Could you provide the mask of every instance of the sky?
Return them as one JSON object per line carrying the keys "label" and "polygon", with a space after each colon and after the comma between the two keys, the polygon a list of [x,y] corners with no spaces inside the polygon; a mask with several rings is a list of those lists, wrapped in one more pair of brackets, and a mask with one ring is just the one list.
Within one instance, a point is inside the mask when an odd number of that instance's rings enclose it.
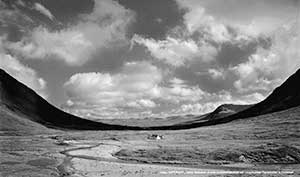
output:
{"label": "sky", "polygon": [[261,101],[300,67],[299,14],[300,2],[295,0],[157,0],[18,0],[0,0],[0,67],[18,80],[26,85],[55,106],[73,114],[92,119],[163,117],[178,115],[207,113],[224,103],[241,104],[253,104]]}

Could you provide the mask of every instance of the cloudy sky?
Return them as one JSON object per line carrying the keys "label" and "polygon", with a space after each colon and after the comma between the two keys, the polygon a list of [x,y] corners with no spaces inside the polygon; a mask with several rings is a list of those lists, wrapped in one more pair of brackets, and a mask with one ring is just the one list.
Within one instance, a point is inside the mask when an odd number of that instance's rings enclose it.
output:
{"label": "cloudy sky", "polygon": [[207,113],[223,103],[250,104],[263,100],[276,87],[300,67],[299,38],[299,0],[83,0],[0,0],[0,67],[35,91],[54,105],[74,114],[93,119],[102,118],[137,118],[153,116],[160,117],[181,114],[200,114]]}

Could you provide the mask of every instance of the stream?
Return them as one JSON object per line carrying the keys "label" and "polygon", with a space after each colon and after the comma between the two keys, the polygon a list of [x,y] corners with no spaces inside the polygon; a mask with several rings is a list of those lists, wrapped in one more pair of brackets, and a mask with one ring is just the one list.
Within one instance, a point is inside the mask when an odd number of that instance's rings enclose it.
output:
{"label": "stream", "polygon": [[80,143],[72,144],[74,146],[79,146],[77,147],[68,149],[60,152],[61,154],[65,155],[65,157],[63,161],[57,168],[59,172],[60,176],[69,176],[74,174],[76,170],[73,166],[72,161],[75,158],[88,160],[109,161],[114,162],[118,162],[122,161],[112,155],[112,154],[117,152],[122,148],[120,147],[122,146],[115,144],[119,142],[111,143],[113,142],[103,143],[104,142],[93,145],[88,145]]}

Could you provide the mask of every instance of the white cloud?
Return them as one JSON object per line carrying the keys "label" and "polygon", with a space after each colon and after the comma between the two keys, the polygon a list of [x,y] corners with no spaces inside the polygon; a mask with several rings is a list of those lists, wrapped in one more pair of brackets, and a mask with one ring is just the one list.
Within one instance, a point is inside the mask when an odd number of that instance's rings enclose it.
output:
{"label": "white cloud", "polygon": [[253,91],[257,91],[261,90],[269,92],[277,86],[281,84],[284,80],[293,73],[300,67],[299,38],[297,34],[296,28],[295,24],[289,24],[284,28],[280,31],[277,31],[272,41],[272,45],[270,49],[259,48],[256,53],[251,55],[247,61],[236,66],[231,68],[240,78],[236,81],[235,81],[234,85],[238,90],[242,92]]}
{"label": "white cloud", "polygon": [[128,26],[134,18],[134,13],[120,5],[116,2],[111,0],[103,0],[99,1],[95,1],[95,4],[93,12],[89,14],[82,15],[78,23],[65,29],[57,31],[50,31],[43,27],[39,27],[33,30],[31,34],[24,37],[21,41],[9,44],[10,49],[23,56],[30,59],[54,59],[61,60],[70,65],[81,65],[93,58],[95,54],[103,49],[111,48],[112,46],[117,47],[127,43],[126,35]]}
{"label": "white cloud", "polygon": [[[240,47],[254,41],[259,37],[273,29],[278,20],[271,17],[255,18],[252,19],[251,23],[243,23],[235,22],[222,18],[218,18],[208,13],[202,2],[196,1],[184,1],[177,1],[179,8],[186,10],[183,16],[184,24],[181,26],[177,26],[172,29],[166,34],[167,38],[160,40],[156,40],[152,38],[148,38],[138,35],[134,35],[132,39],[132,46],[136,43],[145,46],[152,56],[157,59],[165,62],[176,67],[181,66],[189,66],[190,64],[194,64],[194,61],[206,62],[206,64],[214,60],[218,54],[223,43],[230,43],[239,47]],[[273,21],[266,23],[269,25],[262,25],[268,21]]]}
{"label": "white cloud", "polygon": [[188,61],[199,59],[203,62],[208,62],[214,59],[217,53],[217,49],[211,45],[205,42],[197,43],[193,39],[185,40],[169,37],[164,40],[157,40],[144,38],[136,34],[132,39],[132,43],[137,43],[145,46],[150,52],[152,56],[169,64],[175,66],[180,66],[184,65]]}
{"label": "white cloud", "polygon": [[135,108],[153,108],[157,106],[155,102],[151,100],[147,99],[140,99],[140,100],[129,102],[128,101],[127,106]]}
{"label": "white cloud", "polygon": [[88,112],[93,115],[94,118],[98,117],[123,117],[132,117],[141,116],[142,112],[156,107],[157,105],[155,99],[161,96],[160,89],[158,85],[162,80],[162,73],[157,67],[147,62],[129,62],[122,67],[121,71],[116,74],[102,73],[79,73],[74,75],[65,83],[64,87],[69,98],[69,101],[64,108],[70,112],[79,114],[80,112],[86,116]]}
{"label": "white cloud", "polygon": [[152,101],[147,99],[141,99],[140,101],[139,99],[139,104],[143,106],[144,107],[148,107],[152,108],[156,106],[155,102]]}
{"label": "white cloud", "polygon": [[[98,112],[99,108],[106,107],[105,111],[109,111],[116,110],[123,113],[128,116],[132,116],[147,110],[159,109],[160,104],[166,104],[179,105],[183,103],[194,103],[204,98],[209,97],[209,94],[205,92],[196,86],[191,86],[181,79],[175,78],[172,79],[168,82],[163,81],[163,73],[155,66],[147,62],[131,62],[126,64],[122,67],[121,71],[116,74],[102,73],[79,73],[72,76],[65,84],[65,90],[70,100],[68,102],[66,106],[75,108],[72,110],[86,110],[82,112],[88,112],[85,108],[88,104],[88,109],[93,110],[95,114],[101,114],[101,117],[105,117],[104,112]],[[109,117],[114,117],[109,114],[108,113]]]}
{"label": "white cloud", "polygon": [[[41,4],[39,3],[34,3],[34,4],[33,8],[38,11],[42,14],[46,16],[50,19],[53,20],[54,18],[53,14],[45,7]],[[20,1],[18,1],[19,3],[24,4],[24,2]]]}
{"label": "white cloud", "polygon": [[180,85],[185,83],[186,82],[181,79],[175,77],[171,79],[170,82],[171,83],[175,85]]}
{"label": "white cloud", "polygon": [[[131,41],[132,45],[137,44],[145,46],[153,57],[175,67],[184,66],[188,67],[192,65],[197,61],[206,65],[213,62],[225,43],[229,43],[235,47],[240,48],[256,42],[257,46],[260,38],[270,34],[281,21],[278,17],[266,16],[257,16],[254,14],[249,14],[250,17],[247,17],[247,23],[242,23],[242,20],[230,20],[230,18],[226,18],[217,12],[210,9],[212,7],[201,1],[192,1],[178,0],[177,3],[179,8],[184,10],[183,18],[184,22],[182,26],[176,26],[167,33],[165,39],[158,39],[148,38],[138,35],[134,35]],[[210,74],[215,78],[217,77],[221,78],[219,73],[214,70],[210,70]]]}
{"label": "white cloud", "polygon": [[193,104],[184,104],[180,106],[180,109],[178,109],[177,113],[182,114],[203,114],[208,113],[215,109],[218,104],[219,103],[208,103],[204,104],[197,103]]}
{"label": "white cloud", "polygon": [[[233,0],[220,2],[219,0],[202,1],[196,0],[176,0],[177,3],[180,9],[186,10],[184,17],[184,22],[186,27],[191,34],[197,31],[204,33],[209,40],[209,38],[217,42],[245,39],[247,40],[251,37],[257,37],[260,35],[266,35],[275,30],[283,24],[295,18],[297,13],[297,2],[293,1],[267,0],[258,1],[254,3],[250,0]],[[226,28],[229,27],[235,29],[237,34],[233,34]]]}
{"label": "white cloud", "polygon": [[94,46],[92,42],[85,38],[84,34],[79,31],[73,30],[64,30],[56,32],[50,32],[46,29],[41,27],[34,29],[29,39],[24,39],[21,41],[9,44],[9,48],[20,54],[26,58],[39,59],[51,59],[55,58],[63,61],[70,65],[80,65],[84,63],[89,59]]}
{"label": "white cloud", "polygon": [[225,79],[225,75],[224,71],[219,69],[220,70],[212,68],[211,68],[207,70],[209,71],[208,72],[210,76],[214,79]]}
{"label": "white cloud", "polygon": [[226,26],[222,23],[216,21],[214,17],[207,14],[206,13],[204,8],[200,6],[198,7],[189,7],[188,6],[189,10],[184,16],[184,21],[187,28],[190,33],[192,34],[196,31],[197,31],[204,34],[204,38],[208,40],[212,40],[219,43],[223,42],[230,41],[232,37],[230,33],[228,31]]}
{"label": "white cloud", "polygon": [[127,23],[132,20],[132,15],[134,15],[132,11],[119,4],[117,1],[111,0],[96,0],[95,3],[94,8],[92,13],[85,15],[82,16],[85,20],[93,22],[100,24],[104,21],[108,23],[112,23],[117,26],[122,23]]}
{"label": "white cloud", "polygon": [[175,103],[179,103],[185,101],[191,102],[195,102],[200,100],[204,98],[203,97],[209,95],[207,94],[209,93],[205,92],[197,86],[191,86],[185,83],[184,81],[177,78],[172,78],[174,79],[170,80],[170,85],[161,88],[162,92],[162,99],[167,100],[169,100]]}
{"label": "white cloud", "polygon": [[250,23],[244,24],[232,24],[232,26],[234,26],[238,32],[240,34],[235,38],[240,39],[247,39],[250,37],[257,37],[263,35],[269,35],[271,34],[279,28],[277,27],[281,27],[282,23],[282,21],[277,18],[269,17],[256,17],[258,18],[253,18]]}
{"label": "white cloud", "polygon": [[161,73],[156,67],[148,63],[144,62],[134,62],[132,63],[126,63],[120,72],[120,73],[113,75],[106,73],[79,73],[72,76],[69,81],[65,83],[65,87],[67,94],[73,102],[79,101],[80,102],[86,102],[92,104],[102,105],[104,106],[121,107],[126,105],[131,102],[131,106],[135,103],[138,105],[145,107],[154,107],[155,103],[150,99],[157,97],[157,93],[156,91],[158,83],[160,82],[162,78]]}

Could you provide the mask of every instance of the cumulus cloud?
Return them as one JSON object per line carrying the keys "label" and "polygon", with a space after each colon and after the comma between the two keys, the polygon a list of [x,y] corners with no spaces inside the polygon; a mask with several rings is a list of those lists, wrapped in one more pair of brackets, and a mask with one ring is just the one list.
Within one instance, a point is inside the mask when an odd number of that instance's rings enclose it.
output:
{"label": "cumulus cloud", "polygon": [[254,41],[261,36],[264,28],[260,29],[256,29],[256,24],[263,24],[263,22],[256,19],[253,19],[250,24],[236,23],[216,17],[208,13],[207,10],[200,1],[186,1],[177,1],[178,7],[184,10],[183,20],[183,24],[173,28],[167,32],[165,39],[156,40],[152,38],[148,38],[138,35],[134,35],[131,41],[134,44],[138,44],[146,47],[146,48],[154,58],[176,67],[183,66],[189,66],[196,61],[201,64],[206,64],[215,60],[222,46],[229,43],[234,46],[240,48]]}
{"label": "cumulus cloud", "polygon": [[206,14],[204,8],[200,6],[200,7],[197,8],[193,7],[189,7],[189,11],[184,15],[184,21],[186,26],[188,30],[191,34],[197,31],[204,34],[204,38],[208,40],[212,40],[216,42],[221,42],[230,41],[232,37],[227,28],[224,24],[221,23],[216,21],[214,17]]}
{"label": "cumulus cloud", "polygon": [[65,84],[66,93],[70,98],[73,102],[79,101],[84,102],[106,106],[125,106],[129,104],[129,106],[137,105],[145,107],[154,107],[155,103],[150,99],[157,96],[156,89],[157,85],[162,79],[161,73],[158,68],[148,63],[144,62],[134,62],[132,63],[126,63],[120,72],[120,73],[114,75],[106,73],[79,73],[72,76]]}
{"label": "cumulus cloud", "polygon": [[239,77],[239,80],[235,81],[234,85],[240,92],[251,91],[269,91],[275,86],[279,84],[281,80],[279,78],[272,74],[277,69],[271,67],[280,67],[276,65],[277,62],[274,54],[269,55],[265,56],[256,54],[254,54],[249,57],[249,59],[246,63],[242,63],[235,67],[233,67],[233,69]]}
{"label": "cumulus cloud", "polygon": [[300,66],[299,42],[299,38],[296,29],[297,29],[296,24],[293,23],[286,26],[279,31],[276,32],[273,37],[272,42],[273,43],[270,49],[259,48],[256,53],[251,55],[247,61],[231,68],[240,78],[236,81],[235,81],[234,85],[238,90],[242,92],[263,90],[264,91],[270,91],[280,84],[289,76],[297,70]]}
{"label": "cumulus cloud", "polygon": [[184,65],[188,61],[199,59],[203,62],[207,62],[213,60],[217,53],[217,49],[211,45],[205,42],[197,43],[193,39],[185,40],[176,38],[168,37],[164,40],[157,40],[144,38],[138,35],[136,35],[132,38],[132,42],[137,44],[144,45],[150,52],[152,56],[169,64],[175,66],[180,66]]}
{"label": "cumulus cloud", "polygon": [[126,35],[128,26],[134,18],[134,13],[130,10],[126,9],[115,1],[107,0],[103,0],[95,2],[93,13],[81,15],[79,22],[65,29],[57,31],[50,31],[42,26],[35,29],[28,35],[18,42],[9,44],[10,49],[23,56],[30,59],[54,59],[61,60],[70,65],[81,65],[93,58],[94,55],[100,50],[109,48],[113,46],[116,47],[125,43],[126,43]]}
{"label": "cumulus cloud", "polygon": [[[188,30],[192,33],[199,30],[212,39],[219,42],[229,41],[233,38],[238,39],[247,39],[250,37],[257,37],[262,34],[266,35],[269,34],[288,21],[296,17],[297,5],[297,1],[288,1],[284,2],[280,0],[266,0],[258,1],[254,3],[250,0],[232,0],[228,2],[221,2],[217,0],[204,1],[194,0],[176,0],[178,7],[187,11],[184,15],[184,22]],[[231,32],[232,28],[236,29],[234,33]],[[227,28],[230,26],[231,30]]]}
{"label": "cumulus cloud", "polygon": [[[72,109],[87,113],[89,112],[86,107],[94,112],[93,114],[97,114],[105,117],[107,111],[121,112],[128,116],[134,114],[143,112],[146,110],[151,111],[154,109],[160,110],[159,106],[171,104],[175,106],[184,103],[194,103],[206,97],[210,97],[208,93],[203,91],[197,86],[193,86],[189,85],[184,81],[178,78],[173,78],[167,81],[164,81],[162,71],[152,64],[148,62],[130,62],[125,64],[119,72],[115,74],[103,73],[79,73],[72,76],[64,85],[69,100],[66,106],[70,110]],[[109,117],[113,117],[112,113]],[[101,112],[98,112],[101,108]]]}
{"label": "cumulus cloud", "polygon": [[182,80],[177,78],[174,78],[170,80],[170,84],[167,86],[161,88],[162,92],[162,99],[169,100],[175,103],[179,103],[183,101],[194,102],[201,100],[203,97],[209,95],[207,94],[209,93],[205,92],[197,86],[193,86],[189,85]]}
{"label": "cumulus cloud", "polygon": [[200,34],[202,40],[213,42],[220,44],[227,42],[236,43],[244,41],[251,40],[252,38],[248,32],[250,31],[254,33],[255,30],[247,25],[238,23],[233,23],[227,19],[221,18],[217,18],[214,15],[207,13],[207,9],[203,6],[205,3],[198,1],[184,1],[178,0],[177,3],[180,9],[186,10],[183,17],[184,23],[183,29],[187,29],[187,34],[190,35],[196,34]]}
{"label": "cumulus cloud", "polygon": [[[81,110],[81,112],[97,114],[100,117],[108,117],[121,116],[123,112],[123,117],[127,116],[128,112],[135,113],[139,113],[157,106],[155,99],[161,95],[158,86],[162,79],[162,73],[157,67],[147,62],[129,62],[124,65],[119,73],[114,74],[104,73],[79,73],[72,76],[64,85],[69,100],[66,107],[70,110]],[[114,112],[114,114],[110,114],[106,112]],[[131,113],[130,116],[134,116]]]}
{"label": "cumulus cloud", "polygon": [[40,27],[34,30],[29,38],[23,40],[15,43],[11,42],[8,46],[10,49],[20,54],[26,58],[37,59],[50,59],[55,58],[60,60],[64,60],[67,64],[72,65],[80,65],[88,60],[93,49],[93,44],[88,40],[85,37],[81,32],[73,30],[64,30],[56,32],[50,32],[45,28]]}
{"label": "cumulus cloud", "polygon": [[[53,14],[45,7],[41,4],[39,3],[34,3],[34,4],[33,8],[50,19],[53,20],[54,18]],[[17,2],[21,3],[25,4],[24,3],[23,1],[19,1]]]}

